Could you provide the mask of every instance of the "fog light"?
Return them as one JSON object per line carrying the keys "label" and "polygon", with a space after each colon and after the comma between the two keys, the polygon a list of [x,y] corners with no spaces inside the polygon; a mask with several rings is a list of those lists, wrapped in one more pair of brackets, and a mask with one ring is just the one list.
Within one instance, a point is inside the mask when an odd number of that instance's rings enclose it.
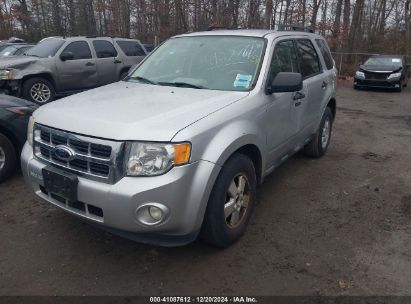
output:
{"label": "fog light", "polygon": [[156,221],[160,221],[162,219],[163,215],[163,213],[161,209],[157,207],[154,206],[150,206],[149,209],[149,213],[152,218]]}
{"label": "fog light", "polygon": [[158,225],[164,223],[167,219],[169,215],[169,211],[168,207],[160,203],[149,202],[142,205],[137,208],[135,212],[135,217],[138,222],[146,226],[153,226]]}

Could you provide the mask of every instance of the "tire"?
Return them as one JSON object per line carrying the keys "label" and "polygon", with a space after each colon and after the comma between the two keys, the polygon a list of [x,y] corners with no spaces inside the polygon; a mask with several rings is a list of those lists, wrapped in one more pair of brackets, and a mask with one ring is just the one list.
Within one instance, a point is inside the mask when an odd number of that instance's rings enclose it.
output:
{"label": "tire", "polygon": [[16,167],[17,159],[16,155],[16,151],[11,141],[4,135],[0,133],[0,183],[4,181],[11,176],[11,175],[14,171]]}
{"label": "tire", "polygon": [[[201,233],[201,238],[208,243],[215,246],[223,248],[227,247],[237,241],[244,234],[252,213],[256,200],[256,190],[257,186],[256,173],[253,163],[250,158],[242,154],[234,154],[224,165],[217,179],[210,195]],[[240,187],[240,179],[244,182],[244,187]],[[243,188],[242,195],[241,192],[241,188]]]}
{"label": "tire", "polygon": [[[328,106],[324,112],[318,131],[314,135],[312,139],[304,148],[304,153],[309,156],[315,158],[319,158],[323,156],[327,151],[328,147],[330,143],[332,132],[333,119],[333,115],[331,110]],[[328,136],[323,133],[328,132]],[[327,123],[329,127],[325,127]],[[323,135],[326,136],[327,137],[323,137]]]}
{"label": "tire", "polygon": [[[31,78],[27,80],[23,83],[22,90],[22,95],[24,99],[28,100],[41,105],[51,102],[55,99],[55,88],[51,82],[43,78],[39,78]],[[37,95],[35,92],[33,91],[37,91]]]}

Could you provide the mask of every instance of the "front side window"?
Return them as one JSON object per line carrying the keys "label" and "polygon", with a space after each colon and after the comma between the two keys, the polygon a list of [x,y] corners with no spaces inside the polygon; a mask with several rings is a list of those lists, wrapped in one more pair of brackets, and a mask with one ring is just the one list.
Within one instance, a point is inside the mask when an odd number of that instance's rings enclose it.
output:
{"label": "front side window", "polygon": [[92,58],[91,52],[88,43],[84,41],[76,41],[78,42],[73,42],[68,45],[64,50],[63,53],[67,52],[71,52],[73,55],[73,59],[70,60],[90,59]]}
{"label": "front side window", "polygon": [[12,56],[16,53],[17,49],[13,46],[9,46],[0,51],[0,57],[3,57]]}
{"label": "front side window", "polygon": [[117,43],[125,54],[127,55],[125,56],[145,56],[146,54],[143,49],[138,42],[132,41],[117,41]]}
{"label": "front side window", "polygon": [[43,58],[50,58],[55,56],[55,55],[65,42],[63,39],[59,38],[49,38],[41,41],[27,52],[26,55],[31,56],[33,56]]}
{"label": "front side window", "polygon": [[94,40],[93,43],[93,45],[97,55],[97,58],[108,58],[115,57],[117,56],[117,52],[114,47],[113,44],[107,41],[103,40]]}
{"label": "front side window", "polygon": [[255,86],[265,49],[265,39],[256,37],[230,36],[215,36],[201,36],[174,38],[167,41],[162,45],[136,69],[134,73],[130,76],[128,81],[141,81],[153,84],[170,86],[191,87],[205,89],[233,91],[249,91]]}
{"label": "front side window", "polygon": [[333,59],[329,49],[325,41],[321,39],[316,39],[316,42],[321,51],[323,57],[327,68],[329,70],[333,69],[334,65]]}
{"label": "front side window", "polygon": [[319,58],[317,53],[311,41],[307,39],[302,40],[297,40],[297,47],[300,60],[300,64],[301,72],[304,78],[308,78],[317,74],[321,72],[321,68]]}
{"label": "front side window", "polygon": [[283,72],[288,72],[299,73],[298,58],[294,43],[292,40],[278,42],[275,47],[271,63],[270,70],[270,79],[271,81],[276,77],[278,73]]}

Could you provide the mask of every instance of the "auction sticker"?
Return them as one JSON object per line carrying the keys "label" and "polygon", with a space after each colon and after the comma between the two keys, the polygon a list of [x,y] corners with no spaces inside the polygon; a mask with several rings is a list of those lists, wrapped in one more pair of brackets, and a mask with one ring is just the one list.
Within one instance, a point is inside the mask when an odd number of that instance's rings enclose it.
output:
{"label": "auction sticker", "polygon": [[238,88],[242,88],[246,89],[250,87],[251,79],[252,81],[252,75],[237,74],[236,78],[234,82],[234,87]]}

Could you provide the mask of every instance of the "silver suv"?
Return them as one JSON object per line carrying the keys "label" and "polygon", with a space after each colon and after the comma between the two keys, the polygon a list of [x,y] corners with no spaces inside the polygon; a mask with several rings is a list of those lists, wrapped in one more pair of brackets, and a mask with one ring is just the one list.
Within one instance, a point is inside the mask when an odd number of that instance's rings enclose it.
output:
{"label": "silver suv", "polygon": [[33,114],[28,131],[28,140],[22,153],[22,167],[26,180],[38,196],[68,212],[119,235],[144,242],[165,245],[180,245],[189,243],[200,235],[211,244],[224,247],[238,240],[245,231],[256,202],[257,187],[269,173],[296,152],[303,149],[309,156],[320,157],[325,154],[330,142],[332,126],[336,112],[336,69],[325,40],[319,35],[300,31],[234,30],[222,30],[181,35],[169,39],[150,55],[123,81],[66,98],[42,107]]}
{"label": "silver suv", "polygon": [[57,95],[67,95],[88,89],[97,87],[121,80],[126,77],[129,69],[134,65],[141,62],[147,53],[142,44],[137,40],[121,38],[99,37],[52,37],[44,39],[23,56],[10,58],[0,58],[0,90],[6,90],[13,94],[34,102],[38,104],[43,104],[54,100]]}

